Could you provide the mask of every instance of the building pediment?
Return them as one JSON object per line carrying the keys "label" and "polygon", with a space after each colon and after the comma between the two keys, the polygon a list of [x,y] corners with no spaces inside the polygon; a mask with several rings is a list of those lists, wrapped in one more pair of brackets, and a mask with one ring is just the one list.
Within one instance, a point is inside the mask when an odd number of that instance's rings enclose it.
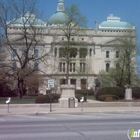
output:
{"label": "building pediment", "polygon": [[118,43],[119,42],[115,39],[110,39],[112,40],[108,40],[102,43],[102,46],[112,46]]}

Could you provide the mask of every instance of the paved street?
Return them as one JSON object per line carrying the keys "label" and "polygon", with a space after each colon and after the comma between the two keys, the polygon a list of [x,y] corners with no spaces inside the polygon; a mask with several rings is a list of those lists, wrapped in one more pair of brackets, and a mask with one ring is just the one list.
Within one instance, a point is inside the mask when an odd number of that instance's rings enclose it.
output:
{"label": "paved street", "polygon": [[128,140],[127,133],[128,129],[133,128],[136,130],[140,129],[140,113],[132,112],[134,113],[96,113],[68,114],[57,114],[35,115],[0,115],[0,140]]}

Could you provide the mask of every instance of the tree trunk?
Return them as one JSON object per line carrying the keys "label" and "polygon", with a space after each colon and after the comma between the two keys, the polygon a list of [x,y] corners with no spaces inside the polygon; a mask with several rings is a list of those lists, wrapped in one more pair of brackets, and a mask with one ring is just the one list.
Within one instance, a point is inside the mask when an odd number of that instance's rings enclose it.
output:
{"label": "tree trunk", "polygon": [[67,53],[66,58],[67,56],[66,61],[67,66],[66,77],[66,84],[68,84],[69,78],[69,71],[70,57],[70,39],[68,37],[68,42],[67,46],[68,44],[67,49]]}
{"label": "tree trunk", "polygon": [[23,97],[23,78],[18,78],[18,86],[20,97],[21,100]]}

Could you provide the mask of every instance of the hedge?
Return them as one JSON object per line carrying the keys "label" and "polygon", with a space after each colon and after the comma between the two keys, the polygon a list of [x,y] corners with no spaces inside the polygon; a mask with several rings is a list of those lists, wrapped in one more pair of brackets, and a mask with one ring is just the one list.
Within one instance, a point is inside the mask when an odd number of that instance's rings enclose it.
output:
{"label": "hedge", "polygon": [[98,96],[98,100],[103,101],[108,101],[106,102],[110,101],[114,101],[119,99],[118,96],[114,95],[107,94],[103,95]]}
{"label": "hedge", "polygon": [[132,97],[135,99],[140,99],[140,87],[132,87]]}
{"label": "hedge", "polygon": [[[102,88],[98,90],[95,97],[96,97],[96,100],[100,100],[104,101],[107,97],[107,96],[112,98],[113,101],[113,99],[116,100],[123,99],[124,97],[124,89],[120,87],[104,87],[106,88]],[[104,98],[103,96],[104,94]]]}
{"label": "hedge", "polygon": [[37,96],[36,101],[35,99],[35,103],[50,103],[50,100],[52,103],[56,102],[54,103],[58,102],[59,97],[60,99],[60,94],[48,94],[46,95],[41,95]]}
{"label": "hedge", "polygon": [[94,91],[92,90],[75,90],[75,93],[78,94],[82,94],[84,96],[90,95],[94,95]]}

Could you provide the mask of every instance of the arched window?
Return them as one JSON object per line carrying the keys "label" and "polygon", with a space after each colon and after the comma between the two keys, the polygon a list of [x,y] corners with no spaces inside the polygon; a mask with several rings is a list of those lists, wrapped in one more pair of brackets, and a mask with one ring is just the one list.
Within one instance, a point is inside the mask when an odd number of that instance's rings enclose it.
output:
{"label": "arched window", "polygon": [[110,67],[110,64],[108,63],[106,63],[106,72],[108,72]]}
{"label": "arched window", "polygon": [[106,58],[109,58],[109,53],[111,52],[107,51],[106,52]]}

